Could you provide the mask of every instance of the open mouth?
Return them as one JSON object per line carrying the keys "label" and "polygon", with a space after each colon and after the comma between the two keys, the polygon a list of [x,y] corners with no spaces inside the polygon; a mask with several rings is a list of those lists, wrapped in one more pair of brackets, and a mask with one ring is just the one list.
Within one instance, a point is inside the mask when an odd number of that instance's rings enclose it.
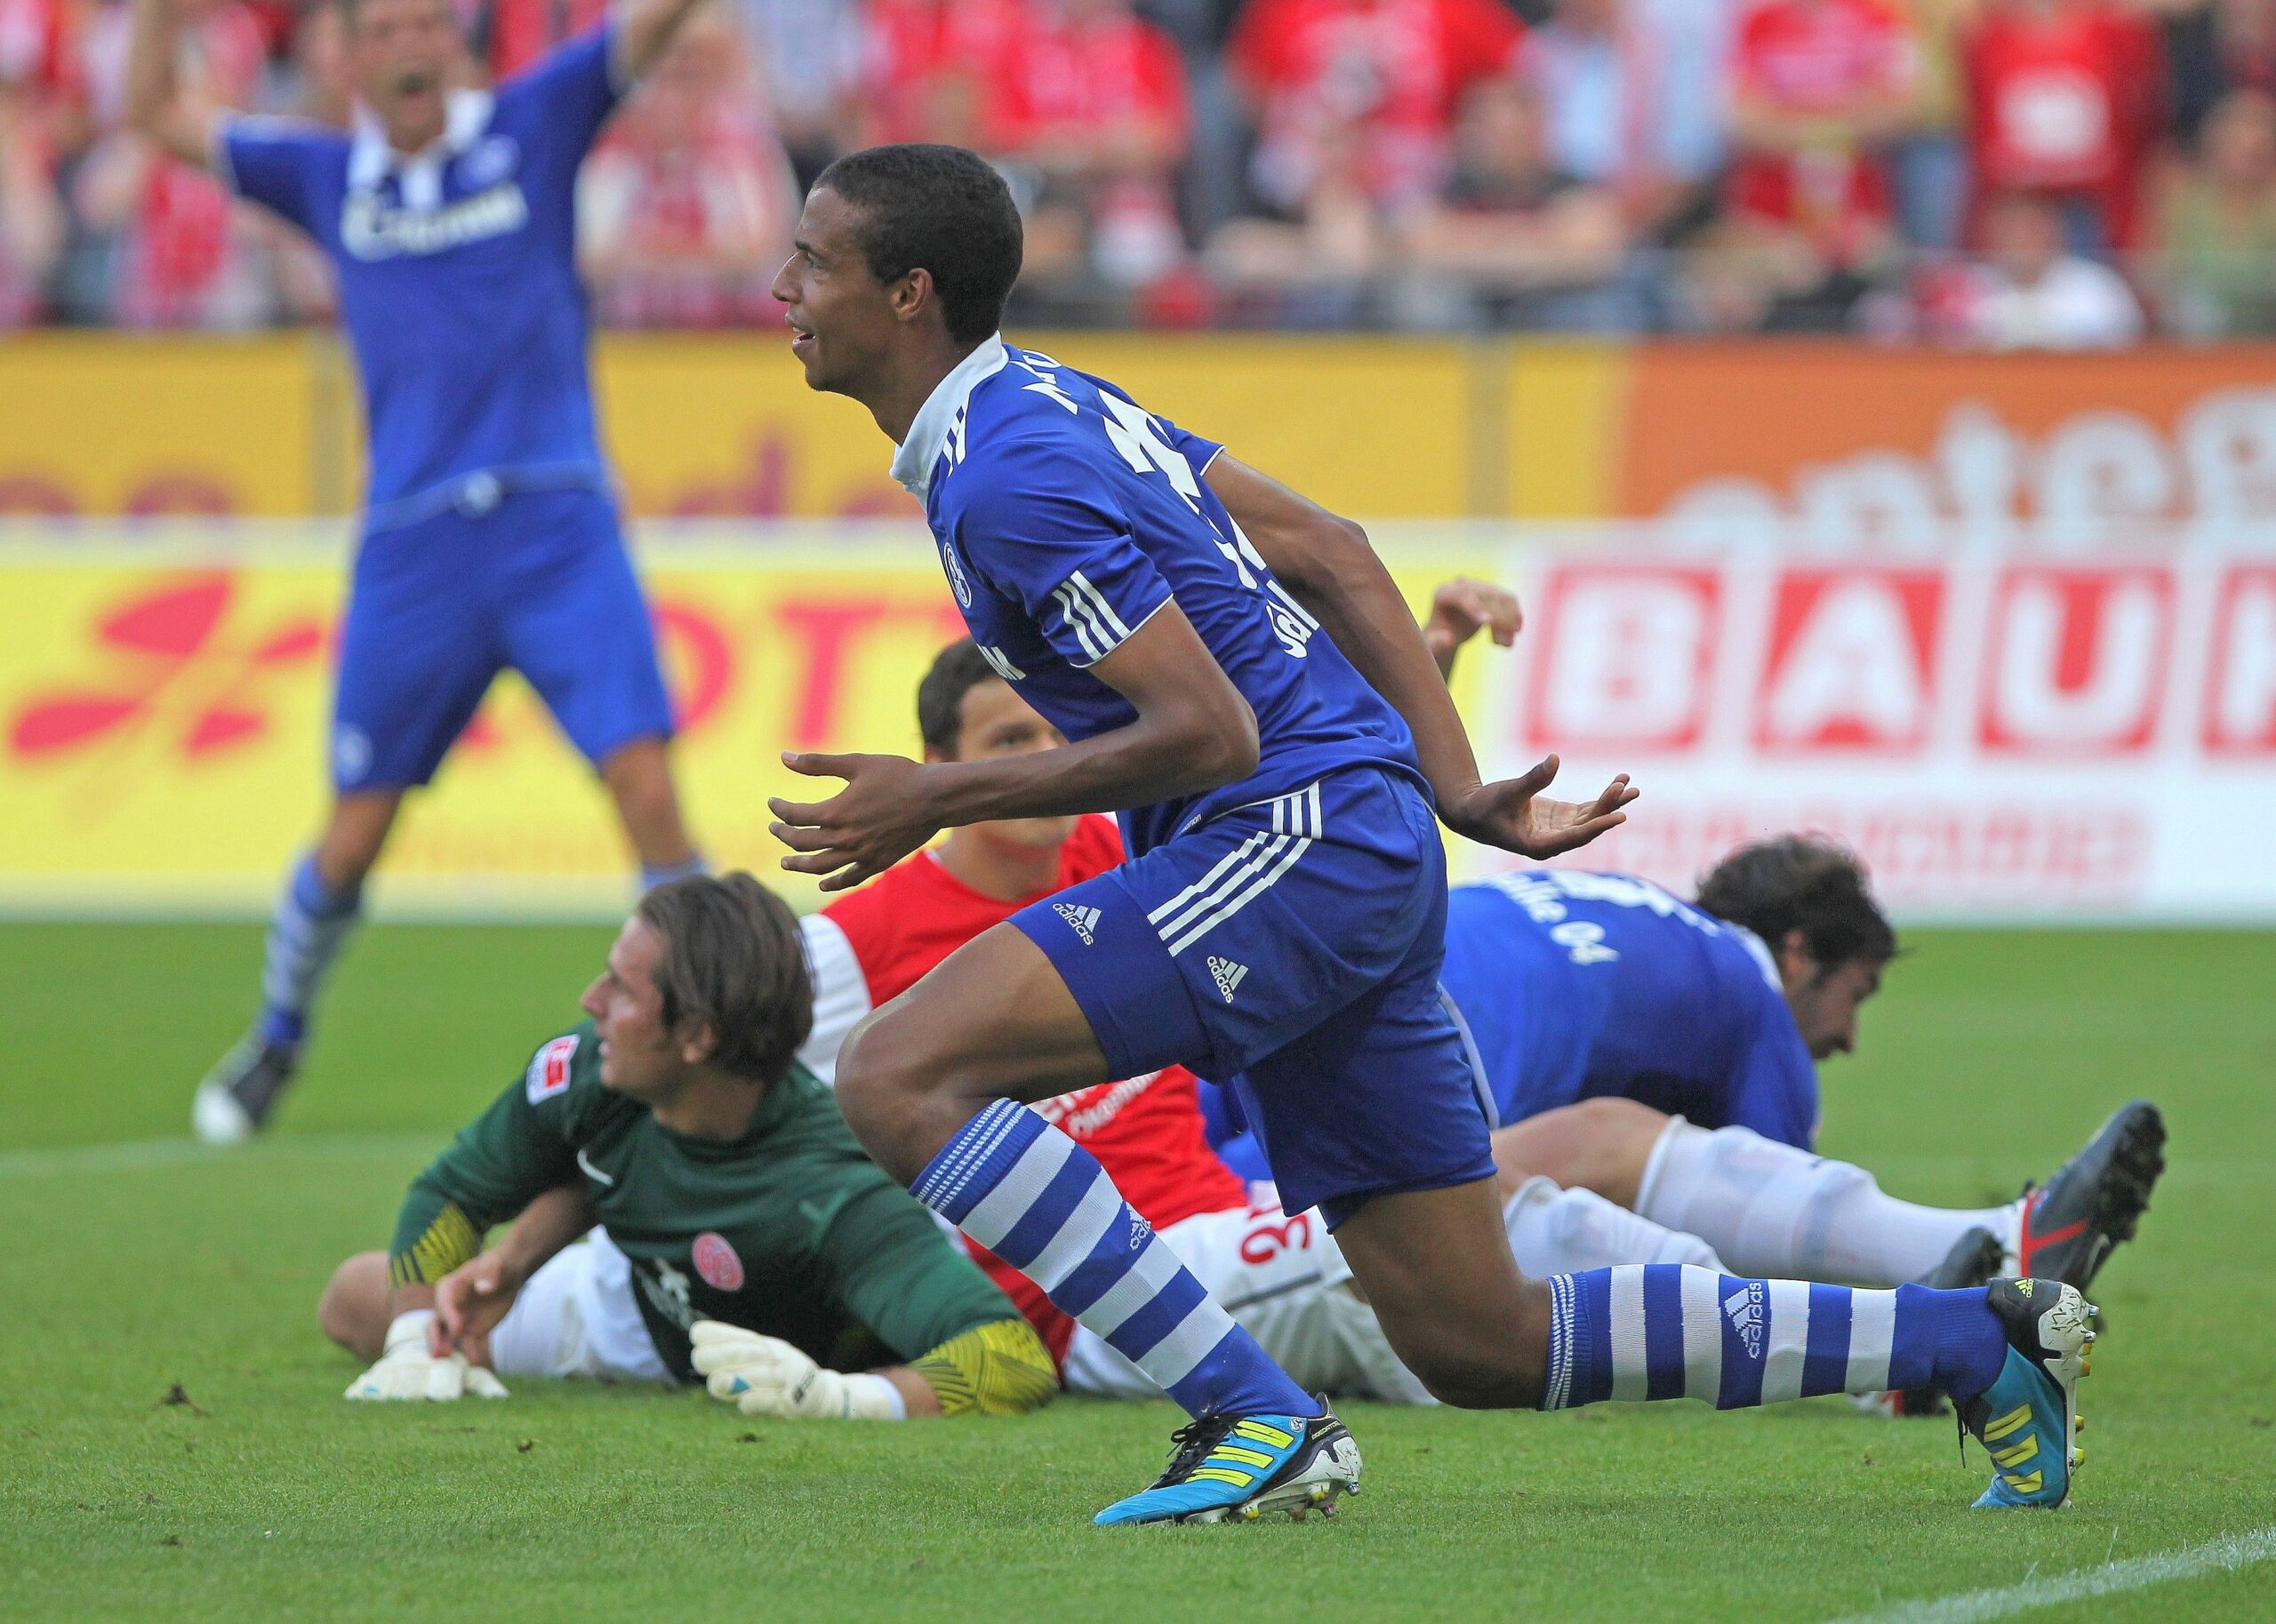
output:
{"label": "open mouth", "polygon": [[791,334],[790,348],[793,354],[802,357],[810,352],[814,341],[814,335],[811,331],[799,325],[796,320],[786,316],[786,324],[789,327]]}

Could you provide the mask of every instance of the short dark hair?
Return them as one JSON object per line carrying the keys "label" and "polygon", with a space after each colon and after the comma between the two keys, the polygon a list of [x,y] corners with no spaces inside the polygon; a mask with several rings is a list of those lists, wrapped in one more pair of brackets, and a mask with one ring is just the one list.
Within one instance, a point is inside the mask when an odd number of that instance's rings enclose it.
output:
{"label": "short dark hair", "polygon": [[813,188],[831,190],[861,212],[856,241],[870,271],[882,283],[890,283],[920,267],[930,273],[952,340],[964,344],[978,343],[999,329],[1005,304],[1021,269],[1023,232],[1019,212],[1005,180],[976,153],[942,144],[913,143],[871,148],[840,157],[823,169]]}
{"label": "short dark hair", "polygon": [[1865,867],[1853,852],[1827,837],[1790,834],[1751,844],[1730,853],[1699,883],[1697,906],[1709,914],[1753,932],[1775,953],[1793,931],[1800,931],[1809,953],[1825,971],[1855,960],[1883,964],[1896,955],[1896,933],[1871,892]]}
{"label": "short dark hair", "polygon": [[661,937],[664,947],[654,972],[667,1031],[691,1018],[709,1023],[715,1036],[709,1064],[758,1084],[781,1078],[812,1031],[813,989],[799,924],[789,907],[746,871],[717,876],[690,876],[657,886],[640,899],[636,914]]}
{"label": "short dark hair", "polygon": [[941,650],[918,687],[917,708],[919,732],[925,746],[948,756],[955,752],[962,726],[962,703],[968,692],[985,682],[1003,680],[1001,674],[990,665],[974,639],[967,637],[957,640]]}

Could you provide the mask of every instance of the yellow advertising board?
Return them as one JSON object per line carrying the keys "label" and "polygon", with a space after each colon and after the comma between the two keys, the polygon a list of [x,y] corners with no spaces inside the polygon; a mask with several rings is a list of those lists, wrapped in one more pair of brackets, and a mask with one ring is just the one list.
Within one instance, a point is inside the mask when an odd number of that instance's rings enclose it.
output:
{"label": "yellow advertising board", "polygon": [[330,338],[315,334],[206,338],[69,333],[19,333],[0,338],[0,514],[132,516],[180,513],[296,516],[327,509],[321,484],[339,483],[331,460],[341,430],[329,418],[335,394],[324,388]]}
{"label": "yellow advertising board", "polygon": [[[341,595],[343,526],[325,536],[246,537],[171,543],[0,540],[0,910],[248,912],[265,908],[289,860],[313,835],[325,809],[324,740]],[[830,790],[780,765],[783,749],[918,751],[914,689],[934,652],[963,628],[920,526],[846,526],[829,542],[740,526],[730,541],[651,537],[645,570],[680,729],[675,766],[692,824],[712,861],[773,874],[781,849],[767,832],[769,796]],[[605,913],[629,896],[629,860],[598,788],[528,689],[502,678],[429,792],[412,800],[373,892],[380,905],[421,912]],[[1434,576],[1464,561],[1417,557],[1404,583],[1423,602]],[[802,906],[813,899],[786,875],[782,889]]]}

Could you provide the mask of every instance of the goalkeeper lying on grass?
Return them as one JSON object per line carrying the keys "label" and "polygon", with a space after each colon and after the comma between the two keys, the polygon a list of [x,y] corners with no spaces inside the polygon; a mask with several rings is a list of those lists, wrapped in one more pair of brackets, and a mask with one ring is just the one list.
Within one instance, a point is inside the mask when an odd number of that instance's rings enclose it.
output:
{"label": "goalkeeper lying on grass", "polygon": [[[1053,1360],[1025,1320],[912,1198],[862,1155],[828,1089],[792,1059],[810,1030],[812,994],[797,920],[749,875],[676,880],[645,896],[581,1002],[590,1020],[540,1046],[522,1077],[413,1181],[389,1252],[354,1256],[334,1274],[319,1312],[327,1335],[374,1364],[347,1389],[349,1399],[504,1397],[501,1373],[668,1382],[707,1377],[710,1392],[749,1414],[877,1419],[1025,1412],[1046,1403],[1057,1388]],[[490,1226],[520,1214],[497,1247],[480,1251]]]}

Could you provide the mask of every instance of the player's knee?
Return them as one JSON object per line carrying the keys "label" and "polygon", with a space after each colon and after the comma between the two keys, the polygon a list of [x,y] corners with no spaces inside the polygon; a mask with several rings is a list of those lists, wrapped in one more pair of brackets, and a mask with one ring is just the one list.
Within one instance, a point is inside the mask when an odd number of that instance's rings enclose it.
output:
{"label": "player's knee", "polygon": [[347,1259],[335,1271],[318,1302],[319,1324],[327,1338],[361,1358],[376,1358],[381,1350],[386,1330],[387,1259],[383,1252],[364,1252]]}
{"label": "player's knee", "polygon": [[917,1129],[926,1096],[936,1086],[942,1075],[936,1060],[894,1020],[890,1005],[857,1023],[841,1047],[836,1075],[836,1088],[841,1108],[857,1137],[890,1171],[902,1172],[897,1164],[911,1154],[903,1148],[920,1136]]}
{"label": "player's knee", "polygon": [[1406,1356],[1406,1363],[1434,1398],[1448,1407],[1482,1410],[1528,1408],[1537,1405],[1540,1393],[1539,1375],[1500,1360],[1483,1360],[1450,1350],[1422,1349]]}

